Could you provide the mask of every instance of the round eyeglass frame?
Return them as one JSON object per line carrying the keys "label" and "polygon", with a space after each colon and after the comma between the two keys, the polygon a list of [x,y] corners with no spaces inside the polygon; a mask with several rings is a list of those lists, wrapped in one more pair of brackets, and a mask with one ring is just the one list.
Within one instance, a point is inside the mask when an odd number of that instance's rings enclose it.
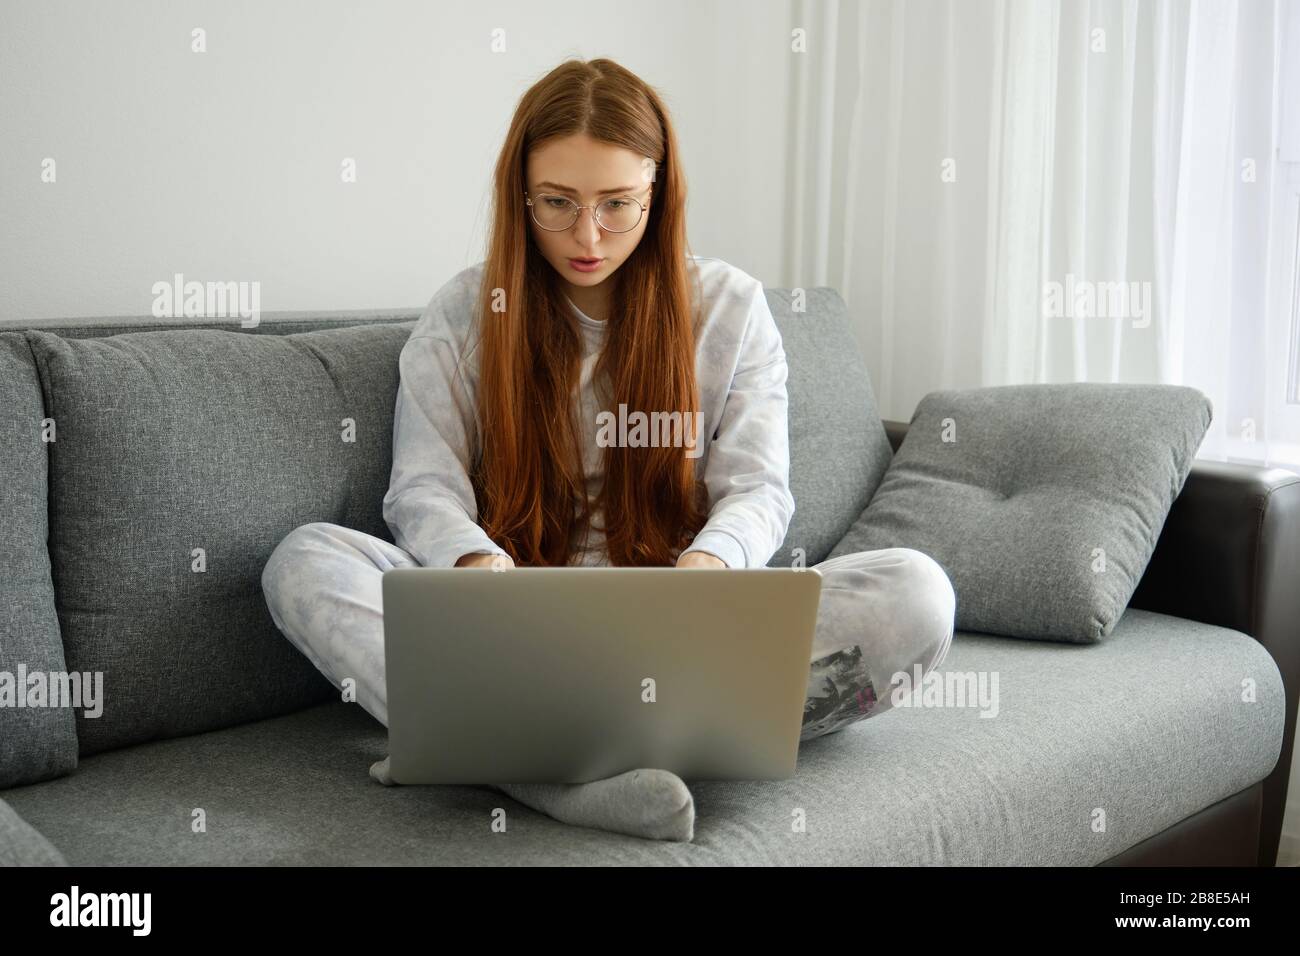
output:
{"label": "round eyeglass frame", "polygon": [[[644,217],[645,207],[641,201],[631,196],[612,196],[596,204],[579,204],[568,197],[553,193],[543,193],[538,195],[563,199],[573,207],[573,218],[567,225],[557,228],[549,228],[541,224],[536,217],[534,200],[524,192],[525,203],[530,209],[530,217],[537,226],[545,231],[558,232],[572,228],[579,220],[582,209],[591,208],[596,225],[604,231],[616,234],[623,234],[636,228]],[[639,211],[638,220],[625,230],[612,230],[604,226],[599,217],[598,208],[602,203],[617,200],[630,200],[638,205]],[[652,192],[653,186],[647,188]]]}

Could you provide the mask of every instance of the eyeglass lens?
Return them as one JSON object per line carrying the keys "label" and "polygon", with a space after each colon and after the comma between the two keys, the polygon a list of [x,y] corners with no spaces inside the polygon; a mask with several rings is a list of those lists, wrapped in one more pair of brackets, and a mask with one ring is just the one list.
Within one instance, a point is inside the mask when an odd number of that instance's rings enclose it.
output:
{"label": "eyeglass lens", "polygon": [[[531,208],[534,219],[544,230],[560,230],[571,227],[578,217],[578,205],[567,197],[550,194],[541,194],[534,199]],[[597,222],[602,229],[612,232],[625,232],[635,227],[641,218],[642,208],[636,201],[628,198],[610,198],[599,203],[595,211]]]}

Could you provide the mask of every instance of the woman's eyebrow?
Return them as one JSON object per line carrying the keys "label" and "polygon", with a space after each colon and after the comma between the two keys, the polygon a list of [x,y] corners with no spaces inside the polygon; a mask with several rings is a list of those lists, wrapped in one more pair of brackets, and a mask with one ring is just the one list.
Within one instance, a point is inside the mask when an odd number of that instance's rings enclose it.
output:
{"label": "woman's eyebrow", "polygon": [[[540,189],[544,187],[551,188],[564,192],[576,194],[577,191],[572,188],[548,181],[538,182],[536,188]],[[633,191],[636,186],[623,186],[599,191],[596,195],[603,195]]]}

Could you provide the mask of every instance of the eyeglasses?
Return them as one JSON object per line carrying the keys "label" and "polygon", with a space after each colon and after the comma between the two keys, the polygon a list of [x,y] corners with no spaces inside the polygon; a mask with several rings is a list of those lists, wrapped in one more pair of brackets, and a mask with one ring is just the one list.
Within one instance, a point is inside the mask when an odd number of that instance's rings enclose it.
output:
{"label": "eyeglasses", "polygon": [[591,207],[597,225],[606,232],[619,233],[630,231],[638,225],[644,214],[644,206],[637,200],[630,197],[612,197],[594,205],[582,205],[565,196],[553,194],[541,194],[534,200],[525,193],[525,202],[530,208],[532,220],[541,228],[548,231],[562,231],[571,227],[577,220],[582,209]]}

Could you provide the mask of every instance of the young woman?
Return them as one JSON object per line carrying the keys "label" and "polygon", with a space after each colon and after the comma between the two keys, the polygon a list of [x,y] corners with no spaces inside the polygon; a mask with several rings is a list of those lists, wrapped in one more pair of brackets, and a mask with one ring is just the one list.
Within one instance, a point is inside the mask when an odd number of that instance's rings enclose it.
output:
{"label": "young woman", "polygon": [[[381,592],[382,572],[395,567],[594,565],[758,568],[767,565],[783,542],[795,505],[788,486],[787,367],[782,342],[759,281],[723,261],[688,255],[685,232],[685,183],[672,125],[656,91],[610,59],[564,62],[530,89],[519,104],[495,170],[494,215],[486,260],[454,276],[433,298],[401,352],[391,482],[382,506],[395,543],[320,521],[293,530],[274,550],[262,577],[275,624],[337,686],[352,677],[360,705],[387,726]],[[943,661],[953,633],[955,598],[939,564],[917,551],[897,548],[841,556],[815,565],[823,577],[801,740],[827,733],[890,708],[890,675],[921,666],[926,673]],[[682,780],[665,770],[643,769],[584,784],[505,784],[496,789],[562,821],[653,838],[690,841],[694,832],[694,800]],[[674,412],[704,425],[689,443],[639,448],[602,439],[599,414],[628,410]],[[389,784],[384,760],[371,773]]]}

